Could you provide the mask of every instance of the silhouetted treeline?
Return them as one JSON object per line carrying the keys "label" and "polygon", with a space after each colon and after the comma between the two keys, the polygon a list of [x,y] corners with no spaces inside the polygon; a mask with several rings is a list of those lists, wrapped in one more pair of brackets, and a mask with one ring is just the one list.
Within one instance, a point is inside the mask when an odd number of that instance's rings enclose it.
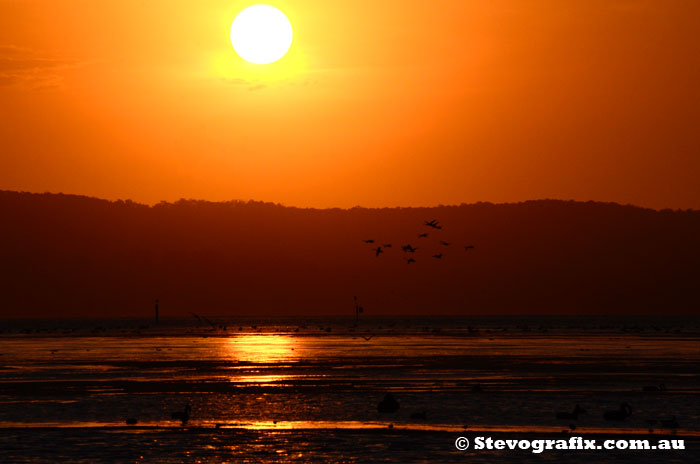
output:
{"label": "silhouetted treeline", "polygon": [[[113,202],[71,195],[33,194],[0,191],[0,317],[121,316],[151,316],[155,297],[160,299],[161,316],[184,316],[190,311],[212,315],[354,315],[353,295],[358,295],[368,314],[693,314],[700,308],[700,211],[657,211],[619,204],[546,200],[499,205],[487,203],[429,208],[343,209],[300,209],[265,203],[184,201],[147,206],[131,202]],[[400,247],[409,243],[417,247],[414,264],[407,265]],[[377,258],[367,239],[394,245]],[[437,218],[444,229],[428,230],[422,223]],[[442,259],[431,258],[437,252],[444,254]],[[429,237],[416,238],[425,231]]]}

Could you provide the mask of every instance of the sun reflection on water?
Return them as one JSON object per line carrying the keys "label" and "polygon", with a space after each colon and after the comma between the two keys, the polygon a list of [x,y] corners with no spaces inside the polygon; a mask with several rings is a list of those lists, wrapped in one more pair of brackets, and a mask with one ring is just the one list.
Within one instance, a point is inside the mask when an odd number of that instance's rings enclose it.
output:
{"label": "sun reflection on water", "polygon": [[297,352],[301,345],[299,338],[288,335],[258,334],[246,334],[227,339],[225,349],[227,350],[226,357],[233,358],[241,362],[266,363],[277,363],[286,361],[298,357]]}

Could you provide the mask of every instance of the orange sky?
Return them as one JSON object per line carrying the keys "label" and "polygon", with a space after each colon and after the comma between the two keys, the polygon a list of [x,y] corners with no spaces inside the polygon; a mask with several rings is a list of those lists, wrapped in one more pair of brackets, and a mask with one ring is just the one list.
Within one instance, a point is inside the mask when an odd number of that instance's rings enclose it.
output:
{"label": "orange sky", "polygon": [[186,197],[215,200],[254,199],[303,206],[388,206],[554,198],[614,201],[661,208],[700,208],[700,35],[697,31],[700,2],[673,0],[453,0],[268,1],[288,14],[296,34],[290,53],[279,63],[261,67],[243,63],[229,44],[229,27],[237,12],[257,1],[177,0],[0,0],[0,189],[76,193],[112,199],[128,198],[149,203]]}

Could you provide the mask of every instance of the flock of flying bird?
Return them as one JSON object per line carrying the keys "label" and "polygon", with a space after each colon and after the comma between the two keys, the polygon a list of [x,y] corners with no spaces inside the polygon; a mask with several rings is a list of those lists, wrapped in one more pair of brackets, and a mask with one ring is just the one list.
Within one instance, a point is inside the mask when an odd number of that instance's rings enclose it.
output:
{"label": "flock of flying bird", "polygon": [[[377,258],[388,248],[392,248],[392,244],[389,243],[383,244],[374,248],[375,240],[373,239],[367,239],[363,241],[367,244],[373,245],[373,250]],[[424,222],[424,226],[437,230],[442,230],[443,226],[435,219]],[[410,243],[401,247],[401,248],[405,254],[414,254],[419,248],[412,246]],[[416,262],[416,260],[410,255],[405,256],[408,265]],[[440,246],[449,247],[453,244],[444,240],[439,240]],[[429,236],[429,232],[424,232],[417,235],[418,239],[423,239]],[[432,255],[432,258],[437,259],[442,259],[444,255],[440,252]],[[473,244],[464,246],[465,252],[475,248]]]}

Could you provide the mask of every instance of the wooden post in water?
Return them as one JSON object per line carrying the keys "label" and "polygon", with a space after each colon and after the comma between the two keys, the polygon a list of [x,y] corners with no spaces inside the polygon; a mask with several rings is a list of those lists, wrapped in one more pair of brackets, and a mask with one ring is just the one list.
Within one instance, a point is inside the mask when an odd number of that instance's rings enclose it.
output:
{"label": "wooden post in water", "polygon": [[359,305],[357,298],[357,296],[354,296],[355,303],[356,317],[355,326],[359,325],[359,314],[362,313],[363,313],[363,307]]}
{"label": "wooden post in water", "polygon": [[159,301],[157,298],[155,301],[155,323],[158,324],[159,322]]}

